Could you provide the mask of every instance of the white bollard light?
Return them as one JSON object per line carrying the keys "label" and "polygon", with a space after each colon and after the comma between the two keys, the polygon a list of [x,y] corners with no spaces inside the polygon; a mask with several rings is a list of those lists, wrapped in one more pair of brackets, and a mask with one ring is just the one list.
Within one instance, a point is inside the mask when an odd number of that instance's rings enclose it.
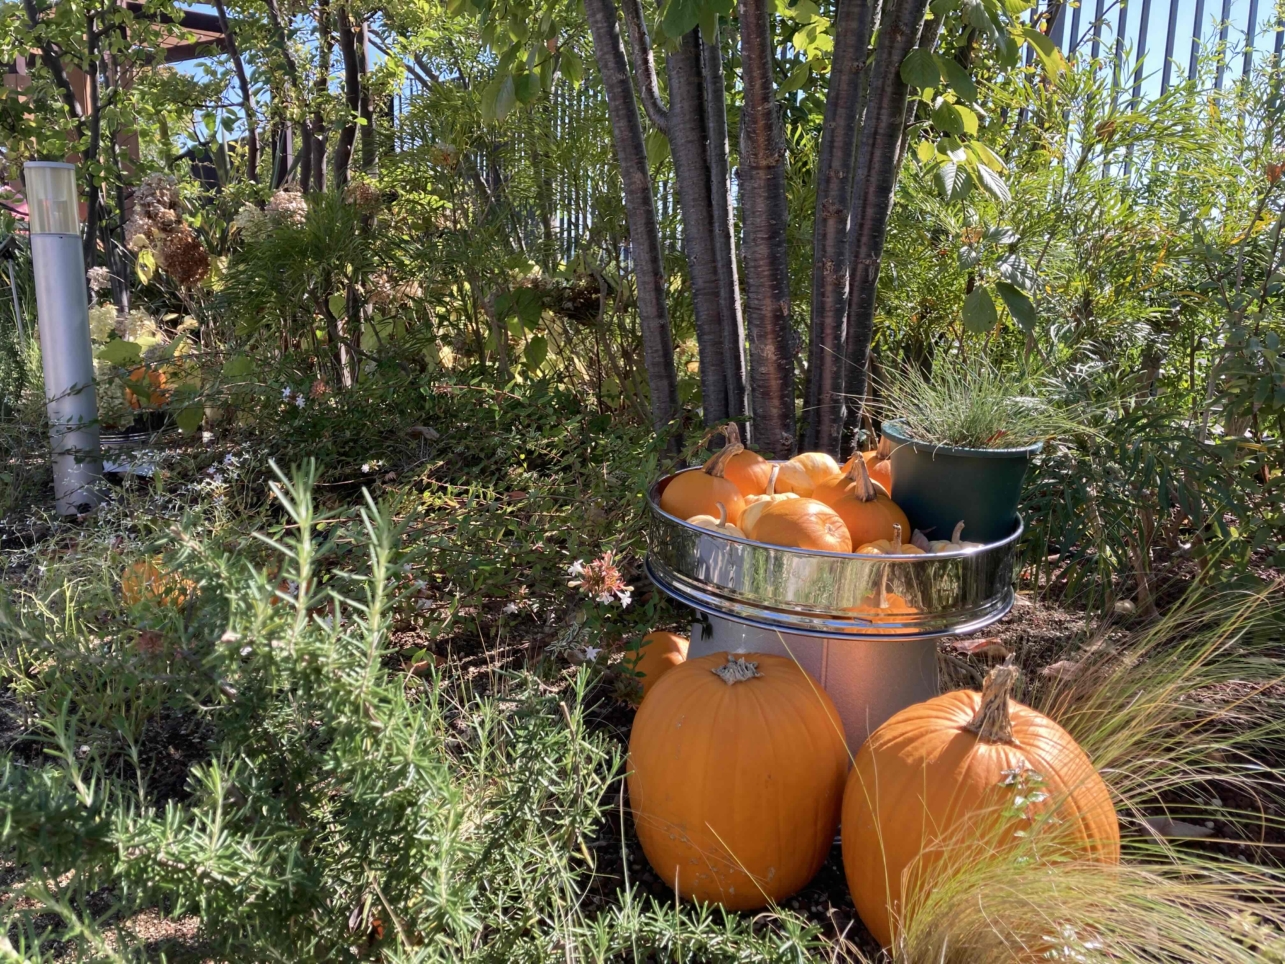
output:
{"label": "white bollard light", "polygon": [[56,510],[64,516],[88,511],[101,501],[102,467],[92,348],[90,340],[86,275],[78,215],[79,201],[75,165],[56,162],[29,162],[24,165],[39,329],[51,441]]}

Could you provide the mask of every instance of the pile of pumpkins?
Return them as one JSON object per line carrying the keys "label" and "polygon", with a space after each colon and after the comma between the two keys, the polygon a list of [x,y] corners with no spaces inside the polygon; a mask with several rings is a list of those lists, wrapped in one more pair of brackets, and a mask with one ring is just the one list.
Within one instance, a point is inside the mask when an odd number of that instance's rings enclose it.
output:
{"label": "pile of pumpkins", "polygon": [[913,533],[905,513],[891,498],[890,462],[876,452],[858,453],[841,466],[827,453],[807,452],[782,463],[772,463],[743,447],[736,424],[726,426],[726,445],[698,471],[682,472],[672,478],[660,497],[661,509],[696,526],[766,544],[810,550],[844,553],[909,555],[974,548],[980,544],[961,541],[963,522],[959,522],[951,539],[929,542],[919,531]]}
{"label": "pile of pumpkins", "polygon": [[1008,696],[1018,671],[1009,664],[992,669],[981,692],[956,690],[902,710],[882,724],[851,758],[837,710],[820,685],[794,661],[776,655],[718,653],[687,661],[687,640],[666,632],[645,636],[636,664],[645,692],[630,738],[628,787],[638,840],[652,868],[681,897],[746,911],[781,902],[806,885],[824,863],[841,824],[844,871],[856,909],[874,938],[890,947],[902,924],[935,883],[977,861],[1033,856],[1051,863],[1075,859],[1118,864],[1121,835],[1110,792],[1083,750],[1059,724]]}

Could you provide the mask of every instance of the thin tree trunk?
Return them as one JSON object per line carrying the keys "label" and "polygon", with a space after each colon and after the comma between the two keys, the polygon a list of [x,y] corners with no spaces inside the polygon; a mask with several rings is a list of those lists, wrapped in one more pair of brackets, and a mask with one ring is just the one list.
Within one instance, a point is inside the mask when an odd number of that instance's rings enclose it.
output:
{"label": "thin tree trunk", "polygon": [[[622,177],[637,290],[639,317],[650,393],[653,425],[658,432],[670,432],[670,423],[680,414],[672,337],[666,304],[662,254],[642,131],[613,0],[586,0],[585,8],[592,35],[595,55],[606,95],[616,154]],[[673,432],[671,447],[678,446],[678,433]]]}
{"label": "thin tree trunk", "polygon": [[536,189],[541,229],[539,252],[541,263],[545,270],[551,272],[557,265],[557,241],[553,223],[554,211],[553,188],[549,161],[548,146],[553,137],[550,102],[546,98],[541,100],[534,114],[539,122],[531,138],[531,161],[536,183]]}
{"label": "thin tree trunk", "polygon": [[839,0],[836,10],[835,47],[817,165],[810,339],[803,416],[803,444],[806,449],[838,453],[843,422],[843,357],[849,283],[848,235],[854,186],[853,167],[859,125],[863,82],[878,0]]}
{"label": "thin tree trunk", "polygon": [[786,242],[788,211],[785,187],[785,145],[773,87],[772,35],[767,0],[739,0],[744,99],[740,123],[740,179],[743,210],[743,253],[746,275],[746,306],[751,348],[751,389],[757,447],[772,457],[788,457],[794,448],[794,362],[791,344],[790,307]]}
{"label": "thin tree trunk", "polygon": [[866,393],[867,361],[871,342],[878,280],[889,215],[901,160],[908,89],[900,74],[901,63],[919,41],[928,0],[898,0],[881,21],[879,41],[854,171],[855,190],[852,217],[849,298],[844,393],[849,402],[845,413],[843,455],[857,448],[862,402]]}
{"label": "thin tree trunk", "polygon": [[228,54],[232,62],[242,100],[242,107],[246,121],[247,174],[251,181],[258,182],[258,159],[259,147],[257,127],[257,112],[247,73],[227,16],[224,0],[216,0],[216,8],[221,29],[224,35]]}
{"label": "thin tree trunk", "polygon": [[314,189],[319,192],[325,190],[325,173],[328,139],[328,133],[322,106],[328,91],[333,42],[329,0],[319,0],[317,11],[318,55],[318,70],[313,93],[313,114],[311,128],[312,177]]}
{"label": "thin tree trunk", "polygon": [[[746,385],[745,331],[741,307],[731,192],[726,102],[720,41],[717,28],[712,37],[702,41],[702,77],[705,93],[714,248],[718,278],[725,374],[729,417],[740,420],[749,414],[746,402]],[[743,423],[743,437],[752,440],[752,426]]]}
{"label": "thin tree trunk", "polygon": [[634,61],[634,72],[639,87],[644,108],[649,119],[662,133],[669,134],[669,112],[661,101],[653,52],[640,0],[622,0],[623,12],[628,28]]}
{"label": "thin tree trunk", "polygon": [[101,189],[90,174],[97,166],[101,143],[102,117],[100,98],[98,50],[99,37],[95,27],[95,14],[91,13],[86,18],[87,62],[84,70],[88,85],[88,103],[86,107],[89,124],[88,137],[80,168],[86,173],[87,190],[86,195],[87,202],[84,246],[84,262],[87,269],[94,267],[97,263],[101,201]]}
{"label": "thin tree trunk", "polygon": [[358,112],[361,123],[359,133],[360,141],[361,169],[367,173],[375,170],[377,163],[377,153],[375,119],[376,113],[373,93],[369,79],[369,61],[368,26],[364,20],[358,20],[354,34],[354,49],[357,57],[358,77]]}
{"label": "thin tree trunk", "polygon": [[670,98],[668,121],[670,146],[679,196],[699,352],[704,422],[709,425],[724,421],[729,417],[718,271],[715,253],[714,213],[711,196],[711,180],[708,160],[699,28],[688,33],[667,57]]}
{"label": "thin tree trunk", "polygon": [[334,183],[338,189],[348,183],[350,166],[357,135],[356,119],[360,112],[361,104],[360,79],[356,49],[356,37],[351,20],[345,7],[341,5],[337,9],[338,37],[343,64],[345,102],[347,117],[338,139],[333,169]]}

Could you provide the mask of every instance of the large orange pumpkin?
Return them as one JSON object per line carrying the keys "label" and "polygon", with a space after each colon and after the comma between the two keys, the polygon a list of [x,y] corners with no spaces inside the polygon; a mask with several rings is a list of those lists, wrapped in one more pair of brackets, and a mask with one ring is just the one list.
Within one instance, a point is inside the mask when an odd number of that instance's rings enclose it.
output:
{"label": "large orange pumpkin", "polygon": [[644,698],[662,675],[685,660],[688,652],[689,640],[673,633],[662,631],[654,631],[644,636],[636,653],[627,662],[642,688]]}
{"label": "large orange pumpkin", "polygon": [[[765,492],[773,464],[754,452],[743,448],[728,459],[724,465],[724,476],[736,486],[744,496],[758,495]],[[723,430],[727,444],[742,445],[739,429],[735,423],[729,423]]]}
{"label": "large orange pumpkin", "polygon": [[[835,475],[817,487],[813,497],[829,506],[841,517],[848,529],[854,547],[883,540],[892,541],[895,524],[902,522],[888,507],[893,505],[871,480],[863,460],[854,457],[846,473]],[[907,522],[903,531],[910,531]]]}
{"label": "large orange pumpkin", "polygon": [[820,685],[793,661],[776,655],[718,653],[687,661],[664,675],[637,711],[630,739],[628,787],[637,835],[648,860],[661,879],[685,898],[717,902],[732,910],[754,909],[785,899],[810,881],[827,857],[838,822],[848,755],[837,710]]}
{"label": "large orange pumpkin", "polygon": [[809,477],[815,486],[839,473],[840,469],[836,461],[828,454],[821,452],[805,452],[791,458],[788,462],[802,469]]}
{"label": "large orange pumpkin", "polygon": [[796,498],[771,503],[761,512],[754,526],[751,538],[759,542],[775,545],[821,551],[852,552],[852,539],[843,520],[836,511],[816,500],[807,498]]}
{"label": "large orange pumpkin", "polygon": [[792,461],[778,463],[780,469],[776,484],[776,491],[779,495],[792,493],[804,498],[808,498],[812,496],[815,484],[812,478],[802,466]]}
{"label": "large orange pumpkin", "polygon": [[698,515],[719,516],[718,503],[724,503],[727,521],[734,525],[738,523],[744,506],[744,497],[740,489],[724,475],[727,461],[744,449],[738,441],[730,441],[723,449],[706,463],[702,470],[681,472],[672,478],[661,496],[660,505],[662,510],[685,520]]}
{"label": "large orange pumpkin", "polygon": [[851,459],[843,465],[841,471],[845,473],[852,467],[853,460],[860,458],[864,460],[871,479],[883,489],[886,493],[890,494],[892,489],[891,468],[891,462],[887,455],[881,454],[881,449],[877,449],[854,454]]}
{"label": "large orange pumpkin", "polygon": [[1109,790],[1082,749],[1063,728],[1041,714],[1008,698],[1017,670],[1007,664],[990,671],[982,692],[954,691],[900,711],[878,728],[860,749],[846,787],[842,822],[843,863],[855,906],[871,934],[887,947],[893,940],[900,915],[933,887],[935,880],[982,856],[1026,845],[1044,857],[1070,857],[1115,863],[1120,853],[1119,827]]}
{"label": "large orange pumpkin", "polygon": [[739,525],[744,535],[748,538],[753,538],[753,530],[761,513],[772,502],[787,499],[795,499],[799,497],[796,493],[777,493],[776,488],[781,466],[777,464],[772,464],[768,483],[764,495],[746,496],[746,505],[743,511]]}

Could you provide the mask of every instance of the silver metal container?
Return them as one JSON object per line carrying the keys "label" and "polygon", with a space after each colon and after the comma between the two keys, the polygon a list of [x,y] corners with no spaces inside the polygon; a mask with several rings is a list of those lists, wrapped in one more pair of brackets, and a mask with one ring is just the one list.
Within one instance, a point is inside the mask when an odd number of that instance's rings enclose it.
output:
{"label": "silver metal container", "polygon": [[659,498],[673,476],[660,479],[650,490],[648,575],[663,592],[703,614],[693,626],[689,656],[721,651],[767,652],[790,656],[817,678],[836,702],[853,752],[873,729],[898,710],[936,695],[936,638],[976,632],[1007,614],[1013,603],[1016,550],[1022,524],[1005,540],[976,548],[940,554],[866,555],[810,551],[768,545],[694,526],[661,510]]}

